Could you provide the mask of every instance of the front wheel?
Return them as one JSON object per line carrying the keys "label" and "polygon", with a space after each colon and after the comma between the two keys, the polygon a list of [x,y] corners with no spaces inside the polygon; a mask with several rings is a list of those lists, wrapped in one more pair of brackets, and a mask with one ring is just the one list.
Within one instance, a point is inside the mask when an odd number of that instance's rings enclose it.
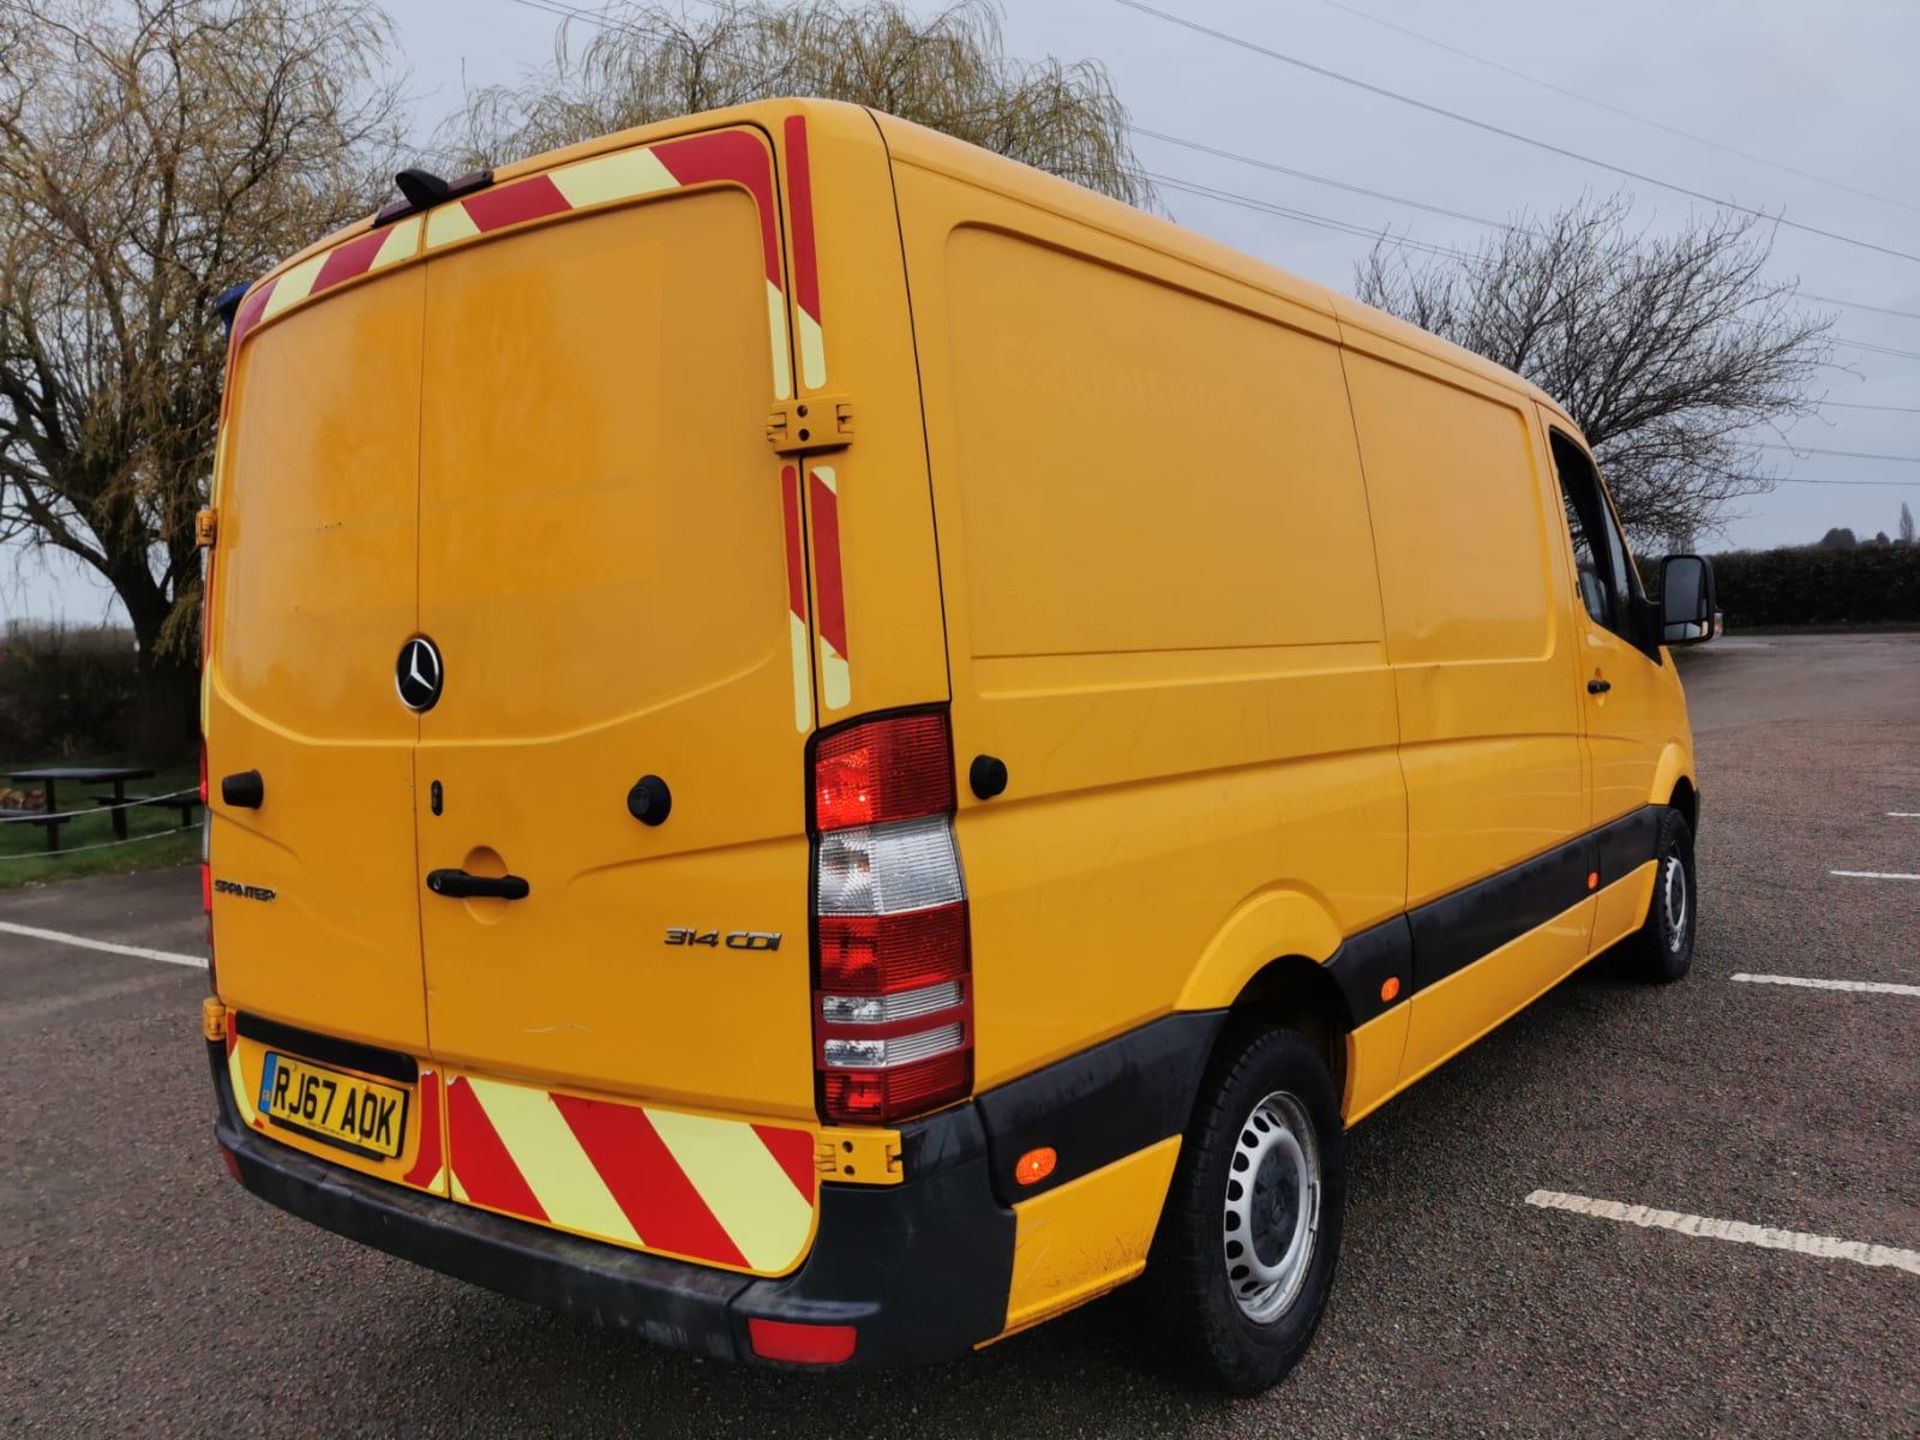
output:
{"label": "front wheel", "polygon": [[1690,970],[1697,920],[1697,884],[1692,831],[1680,810],[1668,808],[1661,821],[1656,848],[1657,869],[1649,910],[1641,928],[1624,945],[1631,964],[1644,978],[1659,983],[1671,983],[1684,977]]}
{"label": "front wheel", "polygon": [[1224,1034],[1187,1131],[1140,1295],[1160,1350],[1198,1378],[1234,1394],[1256,1394],[1283,1378],[1307,1348],[1329,1295],[1340,1246],[1345,1194],[1344,1133],[1330,1075],[1319,1053],[1304,1037],[1290,1030],[1245,1026]]}

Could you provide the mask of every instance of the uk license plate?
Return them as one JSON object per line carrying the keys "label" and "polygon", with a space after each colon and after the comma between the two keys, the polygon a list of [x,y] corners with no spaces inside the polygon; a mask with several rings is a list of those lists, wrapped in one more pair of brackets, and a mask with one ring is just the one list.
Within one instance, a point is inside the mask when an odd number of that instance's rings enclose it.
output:
{"label": "uk license plate", "polygon": [[404,1087],[360,1077],[270,1050],[265,1054],[258,1107],[276,1125],[325,1141],[370,1158],[396,1158],[404,1148],[408,1090]]}

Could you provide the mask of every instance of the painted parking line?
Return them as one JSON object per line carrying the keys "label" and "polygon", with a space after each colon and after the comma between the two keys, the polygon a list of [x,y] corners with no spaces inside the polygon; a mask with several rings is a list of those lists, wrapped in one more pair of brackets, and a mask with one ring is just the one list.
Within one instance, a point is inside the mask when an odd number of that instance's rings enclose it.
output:
{"label": "painted parking line", "polygon": [[1524,1202],[1532,1206],[1694,1236],[1793,1252],[1817,1258],[1849,1261],[1866,1266],[1895,1268],[1920,1276],[1920,1251],[1667,1210],[1541,1189],[1527,1195]]}
{"label": "painted parking line", "polygon": [[1920,881],[1920,874],[1893,872],[1864,872],[1845,870],[1830,870],[1829,874],[1836,877],[1905,881]]}
{"label": "painted parking line", "polygon": [[64,932],[0,921],[0,933],[13,934],[94,951],[203,969],[208,968],[206,957],[114,943]]}
{"label": "painted parking line", "polygon": [[1735,973],[1729,977],[1730,981],[1866,993],[1903,995],[1920,997],[1920,985],[1888,982],[1799,977],[1763,974]]}

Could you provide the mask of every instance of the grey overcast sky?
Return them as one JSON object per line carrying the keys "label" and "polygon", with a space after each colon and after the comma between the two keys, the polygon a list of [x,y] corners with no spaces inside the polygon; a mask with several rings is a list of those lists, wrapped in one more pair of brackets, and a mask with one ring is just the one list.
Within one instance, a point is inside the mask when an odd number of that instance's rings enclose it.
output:
{"label": "grey overcast sky", "polygon": [[[1151,0],[1157,8],[1365,81],[1630,170],[1892,250],[1920,254],[1920,0],[1630,0],[1552,5],[1516,0]],[[1699,202],[1340,83],[1106,0],[1011,0],[1005,7],[1006,48],[1015,56],[1095,57],[1106,64],[1137,125],[1351,184],[1484,218],[1559,206],[1586,190],[1631,189],[1650,225],[1673,224]],[[1865,459],[1772,452],[1788,482],[1749,500],[1711,546],[1811,542],[1832,525],[1894,533],[1902,500],[1920,512],[1920,262],[1792,229],[1780,230],[1772,268],[1810,294],[1877,308],[1832,305],[1838,335],[1877,349],[1839,348],[1823,389],[1835,406],[1792,430],[1795,445],[1911,459]],[[458,104],[462,86],[512,80],[550,56],[557,18],[520,0],[387,0],[399,30],[396,64],[412,71],[419,134]],[[1141,138],[1136,149],[1150,171],[1358,228],[1456,248],[1481,239],[1483,227]],[[1167,188],[1162,198],[1179,222],[1325,285],[1345,290],[1370,238]],[[20,573],[0,590],[0,608],[83,621],[114,614],[110,594],[87,574],[13,553],[4,566]],[[1529,76],[1604,102],[1611,111],[1519,78]],[[1484,64],[1405,34],[1408,29],[1484,59]],[[705,14],[717,0],[688,0],[689,16]]]}

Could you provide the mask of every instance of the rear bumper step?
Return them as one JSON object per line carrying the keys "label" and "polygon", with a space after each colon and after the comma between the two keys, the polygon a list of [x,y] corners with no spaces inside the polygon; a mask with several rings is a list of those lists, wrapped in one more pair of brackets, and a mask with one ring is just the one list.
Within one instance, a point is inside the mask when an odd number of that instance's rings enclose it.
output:
{"label": "rear bumper step", "polygon": [[216,1134],[245,1188],[271,1204],[333,1232],[429,1268],[560,1312],[635,1331],[651,1341],[715,1358],[772,1364],[753,1353],[748,1319],[854,1326],[858,1337],[849,1368],[933,1362],[963,1353],[1003,1329],[1013,1266],[1015,1216],[995,1199],[981,1115],[971,1102],[901,1128],[906,1181],[886,1188],[823,1184],[815,1243],[793,1275],[767,1280],[632,1251],[485,1212],[346,1170],[277,1143],[242,1123],[234,1106],[223,1048],[208,1046],[218,1105]]}

